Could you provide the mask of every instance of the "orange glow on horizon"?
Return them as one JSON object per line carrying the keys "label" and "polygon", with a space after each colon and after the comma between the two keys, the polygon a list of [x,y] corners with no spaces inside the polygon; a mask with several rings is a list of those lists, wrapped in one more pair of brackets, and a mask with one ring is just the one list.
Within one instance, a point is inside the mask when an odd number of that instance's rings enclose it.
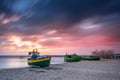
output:
{"label": "orange glow on horizon", "polygon": [[37,36],[33,35],[35,36],[27,36],[36,40],[36,42],[35,42],[31,40],[26,40],[28,41],[24,40],[26,41],[23,40],[24,36],[20,36],[12,34],[10,36],[9,34],[7,38],[9,42],[9,46],[5,47],[6,49],[20,51],[32,51],[34,49],[38,49],[38,51],[43,52],[50,52],[56,50],[60,50],[64,49],[56,46],[57,47],[50,47],[46,45],[45,47],[45,45],[41,45],[40,43],[46,41],[44,42],[51,40],[55,41],[56,39],[57,41],[63,38],[59,37],[55,37],[47,38],[41,38],[40,40],[40,37],[36,35]]}
{"label": "orange glow on horizon", "polygon": [[[26,46],[25,49],[26,47],[26,50],[31,49],[32,47],[32,49],[37,48],[41,48],[41,45],[30,41],[22,41],[22,37],[14,35],[10,35],[9,37],[8,35],[8,41],[12,42],[9,44],[14,45],[16,45],[19,51],[20,49],[21,51],[24,50],[23,47]],[[11,49],[10,47],[9,49]]]}
{"label": "orange glow on horizon", "polygon": [[23,36],[12,34],[6,36],[8,41],[9,42],[5,43],[9,45],[5,46],[4,47],[4,48],[10,51],[14,51],[23,52],[21,53],[31,51],[34,49],[38,49],[38,51],[44,54],[44,53],[47,54],[56,54],[63,53],[63,55],[66,51],[73,52],[80,52],[80,50],[84,50],[81,53],[85,52],[87,50],[89,51],[93,49],[99,49],[99,47],[104,48],[102,47],[106,47],[104,46],[105,44],[108,48],[110,46],[106,45],[109,43],[109,38],[105,36],[99,35],[99,38],[98,35],[93,35],[85,37],[80,39],[76,38],[77,39],[73,38],[75,37],[69,36],[70,37],[62,36],[46,37],[45,35],[39,35],[41,36],[37,35],[27,36],[28,37],[24,36]]}

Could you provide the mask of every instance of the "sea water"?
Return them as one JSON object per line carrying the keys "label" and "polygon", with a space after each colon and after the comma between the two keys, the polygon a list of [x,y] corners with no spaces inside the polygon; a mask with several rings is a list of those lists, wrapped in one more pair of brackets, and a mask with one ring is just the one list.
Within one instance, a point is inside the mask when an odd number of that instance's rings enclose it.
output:
{"label": "sea water", "polygon": [[[23,58],[13,57],[0,57],[0,69],[5,69],[14,68],[18,68],[29,67],[27,63],[27,58]],[[63,64],[64,62],[64,57],[52,57],[51,60],[50,64]]]}

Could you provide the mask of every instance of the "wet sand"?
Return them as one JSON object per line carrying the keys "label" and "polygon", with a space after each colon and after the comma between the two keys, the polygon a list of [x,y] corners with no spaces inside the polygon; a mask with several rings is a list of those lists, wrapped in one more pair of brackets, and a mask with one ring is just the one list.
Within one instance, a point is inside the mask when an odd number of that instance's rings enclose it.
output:
{"label": "wet sand", "polygon": [[120,80],[120,60],[101,60],[99,61],[84,61],[71,63],[67,63],[54,65],[50,65],[50,67],[46,68],[29,68],[31,67],[23,68],[8,69],[4,69],[0,70],[0,80]]}

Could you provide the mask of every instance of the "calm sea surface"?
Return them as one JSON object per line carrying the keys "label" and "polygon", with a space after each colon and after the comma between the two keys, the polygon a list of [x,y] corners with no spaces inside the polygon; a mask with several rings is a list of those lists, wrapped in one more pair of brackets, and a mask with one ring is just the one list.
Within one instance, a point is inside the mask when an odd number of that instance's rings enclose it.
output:
{"label": "calm sea surface", "polygon": [[[9,57],[0,57],[0,69],[14,68],[17,68],[28,67],[27,62],[27,58],[23,58],[13,57],[15,58]],[[51,64],[60,64],[64,63],[64,57],[52,57],[51,60]]]}

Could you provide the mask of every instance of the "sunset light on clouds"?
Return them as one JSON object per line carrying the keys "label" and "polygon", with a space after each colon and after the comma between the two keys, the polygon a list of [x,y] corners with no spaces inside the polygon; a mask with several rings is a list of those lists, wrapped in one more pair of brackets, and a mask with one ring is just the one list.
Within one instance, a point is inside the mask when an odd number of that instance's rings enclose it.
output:
{"label": "sunset light on clouds", "polygon": [[120,20],[120,1],[118,0],[74,0],[76,1],[70,0],[1,0],[0,7],[0,43],[1,41],[0,48],[1,52],[0,55],[27,55],[27,52],[35,48],[36,48],[40,51],[43,56],[44,54],[51,55],[62,55],[66,54],[66,50],[69,54],[74,53],[85,55],[88,54],[97,49],[115,49],[116,51],[120,51]]}

